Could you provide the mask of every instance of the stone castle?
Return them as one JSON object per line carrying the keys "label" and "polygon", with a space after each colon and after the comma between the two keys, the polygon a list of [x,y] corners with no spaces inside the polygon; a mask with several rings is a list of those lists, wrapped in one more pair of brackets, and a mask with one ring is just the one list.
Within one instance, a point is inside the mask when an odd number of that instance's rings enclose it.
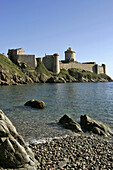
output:
{"label": "stone castle", "polygon": [[65,60],[59,60],[59,55],[60,54],[56,53],[52,55],[46,55],[42,58],[35,58],[35,55],[29,55],[25,54],[25,52],[22,48],[14,49],[9,49],[8,52],[8,56],[10,60],[16,64],[19,62],[25,63],[29,65],[29,66],[33,68],[37,67],[37,62],[39,62],[39,60],[44,63],[45,67],[49,70],[55,73],[59,73],[60,71],[60,69],[65,69],[67,70],[71,68],[75,68],[92,72],[97,74],[104,73],[106,74],[106,66],[107,65],[103,64],[100,66],[94,62],[92,62],[80,63],[75,60],[75,53],[76,53],[73,49],[69,47],[65,52]]}

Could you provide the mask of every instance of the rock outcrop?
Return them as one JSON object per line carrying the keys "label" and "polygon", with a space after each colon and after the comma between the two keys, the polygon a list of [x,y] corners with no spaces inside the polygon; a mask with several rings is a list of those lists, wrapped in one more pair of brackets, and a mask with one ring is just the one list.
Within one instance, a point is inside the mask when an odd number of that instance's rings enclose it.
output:
{"label": "rock outcrop", "polygon": [[68,116],[66,115],[64,115],[59,121],[59,123],[63,125],[64,128],[69,129],[73,131],[78,133],[81,132],[91,132],[95,134],[97,134],[101,136],[103,135],[104,136],[108,137],[113,136],[113,132],[111,131],[109,127],[101,122],[94,120],[92,118],[87,115],[83,115],[83,117],[81,114],[80,120],[80,124],[75,121]]}
{"label": "rock outcrop", "polygon": [[51,77],[45,82],[48,83],[66,83],[65,79],[62,77]]}
{"label": "rock outcrop", "polygon": [[81,115],[80,119],[80,123],[82,128],[87,131],[91,131],[96,134],[100,135],[109,136],[113,135],[113,134],[107,126],[101,122],[99,122],[95,120],[94,120],[90,117],[87,115],[82,115],[84,116]]}
{"label": "rock outcrop", "polygon": [[45,103],[43,101],[37,100],[31,99],[33,100],[30,100],[23,105],[28,106],[30,106],[34,108],[42,109],[45,108]]}
{"label": "rock outcrop", "polygon": [[63,127],[64,127],[71,130],[75,132],[82,132],[82,130],[80,124],[76,122],[68,116],[66,115],[64,115],[59,121],[59,123],[63,125]]}
{"label": "rock outcrop", "polygon": [[23,139],[17,132],[15,128],[11,122],[5,115],[2,111],[1,109],[0,111],[0,167],[7,168],[19,168],[30,169],[34,170],[36,165],[36,161],[32,152],[29,147],[27,147]]}

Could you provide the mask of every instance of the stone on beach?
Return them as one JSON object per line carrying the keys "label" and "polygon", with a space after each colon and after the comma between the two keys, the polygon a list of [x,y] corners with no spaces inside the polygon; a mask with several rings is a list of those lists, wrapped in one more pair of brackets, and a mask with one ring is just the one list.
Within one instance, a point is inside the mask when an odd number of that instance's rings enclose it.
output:
{"label": "stone on beach", "polygon": [[23,139],[17,132],[15,128],[11,122],[5,115],[2,111],[1,109],[0,111],[0,166],[4,168],[28,168],[35,169],[36,160],[34,159],[34,155],[30,148],[26,146],[26,145]]}
{"label": "stone on beach", "polygon": [[64,127],[73,131],[73,132],[77,132],[78,133],[87,131],[90,132],[90,131],[95,134],[97,134],[101,136],[102,135],[107,136],[105,137],[113,136],[113,133],[108,126],[103,123],[95,120],[90,117],[87,115],[81,115],[80,120],[80,124],[73,120],[73,119],[66,115],[64,115],[59,121],[59,123],[63,125],[63,127]]}
{"label": "stone on beach", "polygon": [[90,117],[87,115],[82,116],[82,114],[80,118],[81,120],[80,121],[82,128],[88,131],[91,131],[96,134],[100,135],[109,136],[113,135],[113,134],[107,126],[101,122],[94,120]]}
{"label": "stone on beach", "polygon": [[75,132],[82,132],[82,130],[80,124],[76,122],[68,116],[66,115],[64,115],[59,121],[60,125],[61,124],[66,128],[71,130]]}
{"label": "stone on beach", "polygon": [[30,106],[34,108],[42,109],[45,108],[45,103],[43,101],[37,100],[31,99],[33,100],[30,100],[23,105],[28,106]]}

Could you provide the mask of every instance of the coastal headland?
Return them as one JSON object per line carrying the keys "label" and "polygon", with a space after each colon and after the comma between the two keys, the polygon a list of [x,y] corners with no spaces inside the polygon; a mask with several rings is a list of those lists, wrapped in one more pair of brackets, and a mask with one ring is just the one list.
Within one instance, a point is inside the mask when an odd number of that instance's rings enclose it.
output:
{"label": "coastal headland", "polygon": [[34,68],[28,65],[27,63],[19,62],[16,64],[13,62],[6,56],[2,54],[0,54],[0,85],[18,85],[22,84],[41,83],[57,83],[76,82],[109,82],[113,80],[110,77],[104,73],[97,74],[93,72],[88,71],[83,69],[73,68],[66,69],[62,68],[59,73],[55,73],[47,69],[44,64],[39,58],[37,61],[37,66]]}

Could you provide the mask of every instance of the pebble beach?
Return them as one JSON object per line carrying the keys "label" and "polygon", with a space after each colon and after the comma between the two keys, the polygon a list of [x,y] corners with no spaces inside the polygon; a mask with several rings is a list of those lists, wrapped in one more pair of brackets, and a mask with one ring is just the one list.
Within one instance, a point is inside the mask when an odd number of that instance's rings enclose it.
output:
{"label": "pebble beach", "polygon": [[58,139],[54,139],[50,141],[49,140],[44,143],[36,144],[31,144],[29,145],[30,147],[33,151],[35,155],[36,160],[38,161],[37,168],[37,169],[46,170],[62,170],[69,169],[73,170],[77,169],[82,170],[88,170],[92,169],[97,170],[101,170],[106,169],[104,170],[109,170],[113,169],[113,144],[112,140],[94,135],[86,134],[85,135],[81,134],[83,135],[70,136],[66,136],[68,137]]}

